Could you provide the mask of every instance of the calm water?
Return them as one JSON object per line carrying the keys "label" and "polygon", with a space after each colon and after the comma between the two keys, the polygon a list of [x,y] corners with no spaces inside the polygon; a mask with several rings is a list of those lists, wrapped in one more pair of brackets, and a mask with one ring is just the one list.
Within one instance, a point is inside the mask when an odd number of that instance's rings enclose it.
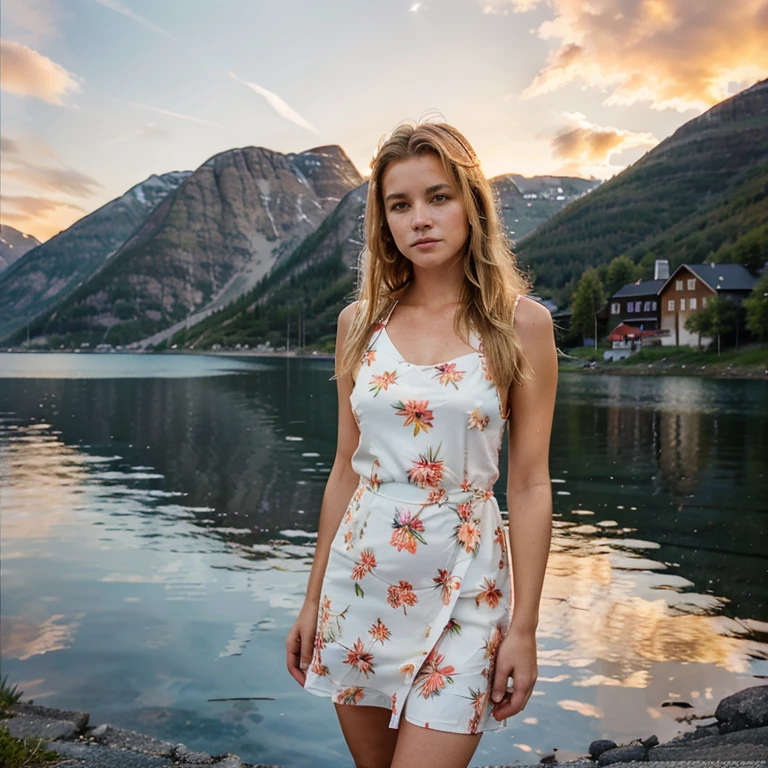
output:
{"label": "calm water", "polygon": [[[351,766],[330,703],[304,693],[284,671],[284,638],[303,598],[324,484],[333,459],[337,416],[331,361],[135,355],[0,355],[0,509],[2,513],[2,671],[39,704],[90,711],[93,723],[104,721],[217,754],[233,751],[246,760],[292,766]],[[569,374],[562,376],[551,451],[556,523],[539,628],[539,681],[526,709],[500,733],[485,735],[474,763],[531,763],[556,746],[563,757],[584,753],[593,738],[629,739],[655,733],[663,740],[686,726],[675,721],[682,714],[711,714],[720,697],[762,681],[768,670],[768,383]],[[262,701],[210,701],[230,697],[269,697]],[[503,475],[495,490],[505,508]],[[687,701],[693,709],[663,705]]]}

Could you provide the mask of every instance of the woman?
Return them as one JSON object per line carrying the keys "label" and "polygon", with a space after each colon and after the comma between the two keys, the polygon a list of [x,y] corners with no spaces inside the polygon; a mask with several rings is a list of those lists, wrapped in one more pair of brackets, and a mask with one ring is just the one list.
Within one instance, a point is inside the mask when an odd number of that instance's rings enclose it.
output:
{"label": "woman", "polygon": [[[292,676],[311,693],[331,697],[357,768],[467,767],[482,734],[524,709],[537,677],[535,632],[551,533],[551,493],[548,452],[558,368],[551,317],[546,308],[524,296],[526,285],[506,244],[489,184],[467,139],[448,124],[401,125],[381,145],[373,161],[366,210],[366,246],[358,300],[340,312],[335,350],[339,409],[337,453],[323,498],[316,552],[303,607],[287,638],[287,666]],[[493,493],[503,432],[508,431],[509,542]]]}

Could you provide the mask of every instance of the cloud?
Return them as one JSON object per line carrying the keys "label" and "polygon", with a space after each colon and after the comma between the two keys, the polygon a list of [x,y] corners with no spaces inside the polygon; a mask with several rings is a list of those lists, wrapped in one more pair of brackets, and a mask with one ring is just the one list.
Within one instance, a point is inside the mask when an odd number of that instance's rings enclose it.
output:
{"label": "cloud", "polygon": [[130,139],[147,139],[151,140],[158,139],[169,139],[170,135],[166,130],[152,123],[146,123],[144,126],[137,128],[129,133],[100,142],[97,146],[102,147],[118,144]]}
{"label": "cloud", "polygon": [[40,242],[44,242],[60,232],[66,229],[84,216],[88,212],[79,206],[69,203],[45,197],[19,195],[15,196],[3,195],[0,199],[2,207],[2,223],[10,225],[25,233],[35,236]]}
{"label": "cloud", "polygon": [[132,10],[116,0],[94,0],[99,4],[131,19],[154,32],[169,39],[175,40],[176,38],[164,28]]}
{"label": "cloud", "polygon": [[213,121],[167,110],[162,108],[145,105],[131,101],[125,100],[125,103],[150,111],[157,112],[157,113],[209,125],[217,127],[221,127],[220,123]]}
{"label": "cloud", "polygon": [[320,132],[292,108],[278,95],[257,84],[241,79],[231,72],[228,75],[235,80],[250,88],[262,96],[273,109],[283,118],[315,134],[320,135]]}
{"label": "cloud", "polygon": [[[768,7],[766,0],[739,0],[705,3],[700,0],[506,0],[506,5],[516,12],[529,11],[544,5],[551,10],[552,18],[542,23],[537,32],[541,39],[555,42],[557,47],[523,95],[531,97],[550,92],[576,81],[608,91],[606,104],[623,105],[646,101],[655,109],[705,109],[730,95],[732,84],[748,85],[768,75]],[[493,0],[491,8],[497,11],[505,5],[504,0]],[[488,0],[479,0],[486,8]]]}
{"label": "cloud", "polygon": [[418,13],[418,12],[423,5],[424,4],[419,2],[412,5],[409,10],[410,13]]}
{"label": "cloud", "polygon": [[0,87],[7,92],[22,96],[31,96],[55,105],[66,106],[61,98],[71,92],[77,92],[81,89],[77,77],[50,59],[34,50],[14,41],[2,40],[0,44]]}
{"label": "cloud", "polygon": [[607,126],[601,126],[591,123],[581,113],[562,113],[567,124],[559,129],[551,140],[551,149],[554,157],[565,162],[561,172],[574,172],[580,175],[587,174],[604,178],[622,169],[611,163],[613,156],[634,148],[655,146],[659,141],[653,134],[646,132],[635,132]]}
{"label": "cloud", "polygon": [[36,45],[46,39],[60,37],[58,26],[63,15],[63,9],[55,5],[52,0],[3,0],[2,6],[3,14],[3,24],[6,34],[16,40],[23,38],[29,45]]}

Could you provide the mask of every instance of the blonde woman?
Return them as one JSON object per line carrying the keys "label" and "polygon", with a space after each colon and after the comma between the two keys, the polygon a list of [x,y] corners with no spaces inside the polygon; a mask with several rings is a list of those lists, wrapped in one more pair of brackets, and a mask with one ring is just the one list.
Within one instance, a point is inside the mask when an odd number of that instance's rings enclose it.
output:
{"label": "blonde woman", "polygon": [[[541,592],[551,539],[551,494],[548,454],[557,379],[556,354],[550,313],[525,295],[527,286],[506,243],[489,184],[469,143],[456,129],[442,122],[400,126],[381,144],[373,161],[367,197],[366,240],[358,299],[340,312],[336,348],[336,375],[339,407],[337,452],[322,503],[317,547],[303,607],[287,638],[287,666],[292,676],[310,693],[331,697],[357,768],[465,768],[485,731],[495,729],[525,708],[537,678],[536,632]],[[508,434],[508,537],[493,490],[504,433]]]}

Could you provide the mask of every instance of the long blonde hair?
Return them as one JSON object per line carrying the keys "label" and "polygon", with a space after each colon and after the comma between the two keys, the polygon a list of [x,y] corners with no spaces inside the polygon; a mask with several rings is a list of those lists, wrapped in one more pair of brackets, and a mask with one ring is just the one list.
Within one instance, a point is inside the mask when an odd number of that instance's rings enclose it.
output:
{"label": "long blonde hair", "polygon": [[357,308],[345,343],[342,361],[337,361],[335,378],[347,373],[355,377],[361,364],[372,334],[395,295],[413,280],[412,263],[398,251],[387,223],[381,185],[384,172],[391,163],[429,153],[437,156],[448,179],[458,191],[468,217],[469,235],[464,256],[464,279],[454,323],[456,333],[469,344],[469,327],[474,327],[481,337],[488,372],[498,387],[504,415],[508,412],[507,393],[512,383],[521,383],[527,374],[521,345],[513,327],[516,299],[529,291],[529,283],[517,267],[516,260],[508,244],[496,207],[492,189],[470,144],[458,130],[445,123],[428,122],[417,125],[400,125],[381,143],[371,163],[365,219],[366,244],[362,252],[357,290]]}

